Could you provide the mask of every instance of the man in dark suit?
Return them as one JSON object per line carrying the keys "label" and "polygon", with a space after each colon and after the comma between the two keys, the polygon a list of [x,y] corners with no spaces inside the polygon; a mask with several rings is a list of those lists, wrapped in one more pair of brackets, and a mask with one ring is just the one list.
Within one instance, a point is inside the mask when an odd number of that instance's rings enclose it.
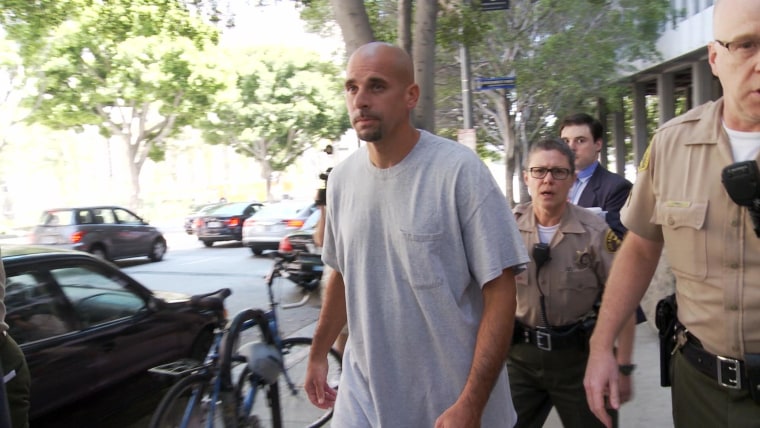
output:
{"label": "man in dark suit", "polygon": [[[567,143],[575,154],[576,179],[570,191],[568,199],[571,203],[597,211],[602,216],[618,238],[622,239],[627,230],[620,220],[620,211],[627,199],[633,184],[620,175],[611,172],[602,166],[598,160],[603,144],[603,126],[600,121],[585,113],[578,113],[565,118],[560,125],[560,131],[561,139]],[[646,317],[640,306],[636,314],[636,322],[641,323],[645,321]]]}
{"label": "man in dark suit", "polygon": [[625,202],[633,184],[620,175],[611,172],[602,166],[598,159],[603,143],[603,127],[600,121],[585,113],[580,113],[566,117],[562,122],[560,129],[561,139],[565,141],[575,153],[575,166],[577,174],[577,178],[570,191],[569,201],[577,205],[598,211],[618,237],[622,239],[626,229],[620,221],[620,211]]}

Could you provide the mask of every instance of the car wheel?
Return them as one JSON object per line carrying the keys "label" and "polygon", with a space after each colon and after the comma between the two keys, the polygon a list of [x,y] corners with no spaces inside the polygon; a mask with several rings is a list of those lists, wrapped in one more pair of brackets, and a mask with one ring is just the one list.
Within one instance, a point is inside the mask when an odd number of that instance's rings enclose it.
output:
{"label": "car wheel", "polygon": [[96,257],[103,260],[108,260],[108,256],[106,251],[104,247],[100,245],[95,245],[97,246],[93,246],[90,250],[90,253]]}
{"label": "car wheel", "polygon": [[263,250],[258,248],[252,247],[250,247],[253,254],[257,256],[259,256],[263,254]]}
{"label": "car wheel", "polygon": [[150,254],[148,255],[149,259],[153,262],[157,262],[162,260],[167,250],[167,246],[165,240],[161,239],[156,239],[152,245]]}
{"label": "car wheel", "polygon": [[214,243],[213,241],[203,240],[203,245],[206,247],[212,247]]}

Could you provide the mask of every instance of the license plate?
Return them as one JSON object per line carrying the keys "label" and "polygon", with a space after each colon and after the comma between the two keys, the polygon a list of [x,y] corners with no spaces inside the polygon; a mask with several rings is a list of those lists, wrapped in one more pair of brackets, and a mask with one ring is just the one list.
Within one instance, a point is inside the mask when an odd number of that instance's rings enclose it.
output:
{"label": "license plate", "polygon": [[222,227],[222,223],[217,221],[211,221],[207,223],[207,227],[212,228],[217,228]]}
{"label": "license plate", "polygon": [[57,241],[56,237],[50,236],[46,236],[41,238],[41,244],[46,245],[55,244],[58,242]]}

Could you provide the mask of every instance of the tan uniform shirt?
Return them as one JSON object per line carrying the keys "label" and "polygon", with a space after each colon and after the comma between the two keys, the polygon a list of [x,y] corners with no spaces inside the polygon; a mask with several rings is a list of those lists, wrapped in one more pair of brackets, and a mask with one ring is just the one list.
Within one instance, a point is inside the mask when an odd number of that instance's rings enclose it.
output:
{"label": "tan uniform shirt", "polygon": [[593,309],[593,305],[600,298],[615,252],[621,242],[604,220],[587,210],[569,203],[550,245],[550,260],[544,264],[539,273],[538,284],[536,282],[536,265],[533,259],[533,246],[539,242],[538,227],[531,202],[515,207],[514,212],[517,217],[517,224],[531,259],[528,269],[517,275],[517,302],[516,319],[530,327],[545,326],[541,313],[540,296],[543,291],[548,322],[555,327],[573,324],[581,319]]}
{"label": "tan uniform shirt", "polygon": [[656,133],[640,165],[638,176],[630,197],[622,212],[623,223],[631,231],[650,240],[664,242],[665,254],[675,276],[679,319],[703,344],[706,349],[714,354],[741,358],[743,353],[760,353],[760,240],[755,235],[752,222],[746,208],[739,207],[730,199],[721,182],[722,169],[733,162],[729,139],[722,127],[721,116],[723,99],[698,107],[664,124]]}

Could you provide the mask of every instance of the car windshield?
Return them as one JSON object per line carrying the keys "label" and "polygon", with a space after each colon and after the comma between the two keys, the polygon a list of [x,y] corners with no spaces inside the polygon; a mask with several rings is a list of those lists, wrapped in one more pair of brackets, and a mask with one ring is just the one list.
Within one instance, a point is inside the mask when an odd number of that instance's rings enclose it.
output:
{"label": "car windshield", "polygon": [[220,206],[213,209],[208,212],[208,214],[215,215],[223,216],[230,215],[240,215],[250,203],[231,203]]}
{"label": "car windshield", "polygon": [[43,212],[40,221],[40,225],[47,226],[66,226],[74,224],[73,219],[72,210],[52,210]]}
{"label": "car windshield", "polygon": [[262,207],[254,216],[257,218],[283,218],[298,217],[301,212],[308,209],[309,205],[310,204],[301,202],[301,203],[294,202],[292,203],[276,203]]}

